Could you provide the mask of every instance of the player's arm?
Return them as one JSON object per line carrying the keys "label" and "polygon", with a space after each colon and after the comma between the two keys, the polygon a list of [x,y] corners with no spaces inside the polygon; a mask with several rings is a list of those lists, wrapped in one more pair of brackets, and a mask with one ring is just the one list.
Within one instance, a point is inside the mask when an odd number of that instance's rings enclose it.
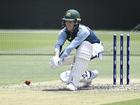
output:
{"label": "player's arm", "polygon": [[59,33],[59,36],[57,41],[55,45],[55,55],[52,57],[51,62],[52,63],[50,63],[52,67],[56,67],[59,66],[60,62],[61,64],[61,59],[59,57],[62,47],[64,44],[66,40],[66,34],[62,29]]}
{"label": "player's arm", "polygon": [[60,58],[63,60],[65,60],[63,59],[70,55],[71,51],[77,47],[89,36],[90,32],[88,31],[82,31],[84,32],[79,31],[79,33],[78,33],[76,38],[75,36],[75,39],[71,42],[69,46],[67,46]]}
{"label": "player's arm", "polygon": [[62,49],[62,47],[64,44],[66,40],[66,33],[62,31],[61,32],[60,30],[58,39],[55,45],[55,56],[59,57],[60,53]]}

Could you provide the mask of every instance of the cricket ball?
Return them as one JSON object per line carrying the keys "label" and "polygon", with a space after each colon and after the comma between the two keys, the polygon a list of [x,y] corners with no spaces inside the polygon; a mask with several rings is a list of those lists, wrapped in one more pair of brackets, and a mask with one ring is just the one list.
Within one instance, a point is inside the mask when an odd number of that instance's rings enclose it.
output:
{"label": "cricket ball", "polygon": [[30,80],[26,80],[24,83],[29,86],[31,83],[31,81]]}

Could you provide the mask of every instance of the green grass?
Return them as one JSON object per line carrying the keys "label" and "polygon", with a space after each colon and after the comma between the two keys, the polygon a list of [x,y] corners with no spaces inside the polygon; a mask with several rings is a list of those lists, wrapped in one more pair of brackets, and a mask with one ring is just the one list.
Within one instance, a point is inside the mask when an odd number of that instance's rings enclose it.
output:
{"label": "green grass", "polygon": [[[10,84],[14,84],[21,83],[25,80],[32,80],[33,82],[44,81],[57,80],[59,79],[59,75],[62,71],[69,70],[70,68],[69,66],[59,67],[61,68],[52,69],[49,64],[50,56],[0,56],[0,85]],[[103,61],[96,60],[91,62],[90,63],[89,69],[95,69],[99,70],[100,73],[99,78],[110,78],[112,81],[112,57],[110,56],[104,56],[104,57]],[[131,59],[131,79],[139,78],[140,70],[139,72],[140,67],[134,65],[139,65],[139,62],[138,62],[140,59],[139,57],[132,56]],[[125,69],[124,67],[124,79],[126,75]],[[119,78],[119,70],[117,74],[118,80]],[[119,69],[119,66],[118,67]]]}
{"label": "green grass", "polygon": [[102,104],[105,105],[139,105],[140,103],[140,99],[132,99],[134,100],[130,100],[118,102],[107,104]]}
{"label": "green grass", "polygon": [[[20,83],[27,79],[29,79],[35,82],[41,81],[45,81],[56,80],[59,78],[59,74],[63,71],[68,70],[71,68],[68,66],[61,67],[55,70],[54,71],[51,67],[50,69],[49,63],[51,56],[49,55],[35,56],[21,55],[10,56],[12,55],[1,55],[0,58],[0,85],[11,84],[15,84]],[[56,40],[58,36],[58,31],[56,30],[49,30],[45,31],[0,31],[0,53],[15,53],[19,54],[23,53],[32,54],[32,53],[37,54],[53,54],[54,50],[54,45]],[[104,56],[103,60],[101,61],[97,60],[93,60],[90,64],[89,69],[95,69],[99,70],[100,74],[99,78],[110,78],[112,81],[112,56]],[[122,33],[120,32],[127,33],[124,31],[96,31],[96,33],[100,39],[101,39],[104,44],[105,54],[112,54],[112,35],[115,33]],[[131,78],[140,78],[139,76],[140,72],[140,68],[139,64],[140,58],[139,56],[131,56]],[[131,54],[140,54],[140,48],[139,50],[140,40],[139,42],[140,38],[139,36],[131,36]],[[125,79],[126,67],[126,57],[124,57],[124,77]],[[118,67],[117,65],[118,71],[119,69],[119,57],[118,55],[117,59]],[[119,77],[119,70],[118,72],[117,77]],[[123,43],[126,44],[126,42]]]}
{"label": "green grass", "polygon": [[[69,70],[71,66],[64,66],[56,69],[52,69],[49,64],[51,58],[50,54],[54,54],[54,45],[56,40],[58,36],[58,30],[34,31],[8,31],[0,31],[0,53],[6,53],[29,54],[47,54],[45,55],[0,55],[0,85],[18,84],[22,84],[26,80],[30,80],[34,83],[36,82],[59,80],[59,75],[62,71]],[[24,90],[20,89],[15,91],[9,89],[5,88],[0,90],[0,101],[2,105],[26,105],[30,104],[35,105],[63,105],[61,104],[70,105],[73,101],[75,105],[99,105],[103,104],[108,105],[139,105],[140,99],[136,99],[140,97],[140,92],[134,91],[129,90],[129,91],[100,91],[88,90],[90,91],[71,92],[61,91],[57,92],[39,91],[34,91]],[[122,33],[120,32],[127,33],[124,31],[111,31],[99,30],[95,32],[104,44],[105,50],[105,55],[102,61],[96,59],[89,63],[89,69],[97,69],[100,73],[97,79],[94,80],[95,82],[99,80],[103,83],[108,83],[112,84],[112,62],[113,62],[111,54],[112,54],[112,35],[115,33]],[[131,70],[130,74],[132,79],[140,79],[140,67],[139,63],[140,59],[140,47],[139,49],[140,41],[140,36],[131,36],[131,54],[133,54],[130,59],[131,59]],[[117,83],[119,80],[119,56],[117,56]],[[126,56],[124,56],[124,80],[126,75]],[[126,45],[126,40],[123,44]],[[117,38],[119,39],[119,35]],[[124,52],[126,53],[126,49]],[[137,100],[131,100],[135,99]],[[119,42],[118,45],[119,47]]]}
{"label": "green grass", "polygon": [[[54,45],[58,36],[58,31],[47,30],[47,31],[28,31],[13,31],[9,32],[5,31],[0,32],[0,52],[3,53],[11,53],[24,53],[47,54],[53,54],[53,51]],[[96,32],[98,36],[104,44],[105,50],[105,54],[112,54],[112,35],[115,33],[119,34],[118,35],[121,33],[127,33],[124,31],[96,31]],[[135,36],[133,35],[131,38],[131,54],[138,54],[140,55],[138,46],[140,43],[139,41],[140,39],[139,35]],[[126,39],[125,37],[124,46],[126,46]],[[119,41],[119,35],[118,37],[117,37]],[[119,47],[119,42],[118,45]],[[125,52],[126,54],[126,49]],[[119,50],[118,51],[119,53]]]}
{"label": "green grass", "polygon": [[[71,92],[66,92],[61,91],[57,92],[39,91],[23,90],[19,89],[21,90],[13,90],[15,91],[10,90],[6,91],[4,90],[0,90],[0,101],[1,105],[31,105],[29,104],[34,105],[71,105],[72,102],[75,105],[99,105],[116,102],[121,101],[131,100],[134,99],[139,98],[140,94],[139,92],[115,92],[93,91],[89,91]],[[130,105],[134,105],[136,104],[132,104]]]}
{"label": "green grass", "polygon": [[29,53],[33,54],[31,53],[39,54],[37,53],[46,54],[52,54],[53,52],[53,46],[55,43],[56,37],[57,39],[56,35],[57,35],[55,31],[52,34],[51,31],[38,33],[34,32],[35,33],[30,32],[26,31],[28,32],[11,32],[11,33],[4,31],[6,32],[0,33],[0,52],[8,53],[12,52],[13,53]]}

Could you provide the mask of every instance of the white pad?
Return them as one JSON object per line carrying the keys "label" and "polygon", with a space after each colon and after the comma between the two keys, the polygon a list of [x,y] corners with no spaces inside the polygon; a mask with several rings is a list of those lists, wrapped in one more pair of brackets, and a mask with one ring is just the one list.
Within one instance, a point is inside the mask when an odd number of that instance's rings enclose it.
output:
{"label": "white pad", "polygon": [[60,74],[60,80],[65,83],[68,83],[70,75],[71,70],[70,72],[70,70],[66,71],[65,71]]}
{"label": "white pad", "polygon": [[92,44],[87,41],[84,41],[79,47],[77,50],[76,58],[81,58],[89,61],[91,59],[92,51],[93,47],[92,49]]}
{"label": "white pad", "polygon": [[98,56],[100,60],[101,58],[102,60],[102,54],[104,50],[102,43],[94,43],[96,44],[92,44],[92,57]]}
{"label": "white pad", "polygon": [[[83,73],[80,79],[80,82],[87,82],[85,83],[90,82],[92,81],[92,80],[98,76],[99,72],[96,70],[92,70],[88,71],[85,71],[84,74]],[[67,71],[65,71],[60,74],[60,78],[62,82],[67,83],[68,83],[69,78],[70,76],[70,72],[72,71],[69,70]]]}
{"label": "white pad", "polygon": [[74,63],[72,68],[71,71],[69,81],[69,83],[73,83],[77,88],[79,86],[79,82],[82,75],[83,73],[84,75],[84,73],[87,69],[87,67],[92,55],[92,44],[86,41],[84,41],[79,47],[77,50],[75,61],[75,63]]}

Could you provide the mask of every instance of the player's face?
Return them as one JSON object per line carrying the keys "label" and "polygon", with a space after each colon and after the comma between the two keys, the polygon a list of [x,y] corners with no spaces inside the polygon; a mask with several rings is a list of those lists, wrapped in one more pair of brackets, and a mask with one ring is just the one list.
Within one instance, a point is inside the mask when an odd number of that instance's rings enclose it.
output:
{"label": "player's face", "polygon": [[68,30],[69,31],[73,32],[74,26],[75,23],[72,21],[66,21],[65,23]]}

